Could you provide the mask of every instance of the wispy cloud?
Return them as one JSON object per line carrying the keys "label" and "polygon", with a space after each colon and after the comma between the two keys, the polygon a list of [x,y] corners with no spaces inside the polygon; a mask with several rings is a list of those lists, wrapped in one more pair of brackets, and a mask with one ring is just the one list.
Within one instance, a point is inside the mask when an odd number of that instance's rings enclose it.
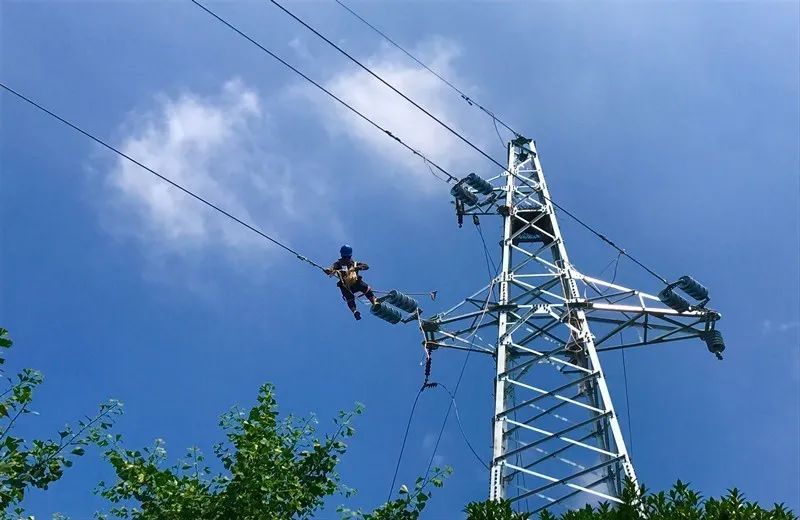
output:
{"label": "wispy cloud", "polygon": [[293,50],[297,57],[304,61],[307,61],[313,59],[313,56],[308,47],[305,41],[298,37],[294,37],[288,42],[288,46]]}
{"label": "wispy cloud", "polygon": [[768,335],[774,333],[783,333],[800,328],[800,321],[796,320],[793,320],[781,322],[774,322],[766,318],[762,323],[762,335]]}
{"label": "wispy cloud", "polygon": [[[288,227],[311,217],[309,212],[298,212],[300,196],[317,196],[316,209],[324,207],[326,186],[321,181],[310,187],[320,193],[302,192],[296,183],[289,160],[276,152],[263,102],[255,90],[235,79],[225,83],[218,94],[206,96],[188,92],[176,97],[159,96],[156,109],[143,113],[133,112],[123,126],[120,148],[127,154],[269,234],[284,235]],[[238,256],[269,250],[258,236],[126,160],[120,158],[111,166],[107,181],[109,209],[114,218],[109,228],[114,234],[134,238],[149,248],[155,246],[159,253],[185,253],[215,246]],[[334,225],[336,220],[329,213],[326,223]]]}
{"label": "wispy cloud", "polygon": [[[326,87],[412,147],[421,151],[431,159],[458,176],[481,161],[480,156],[455,136],[388,88],[362,69],[349,65],[331,76],[325,83]],[[461,130],[479,145],[484,143],[488,123],[484,119],[476,119],[462,100],[437,78],[398,52],[385,47],[364,61],[378,75],[452,127]],[[330,100],[322,98],[315,91],[303,90],[332,136],[346,138],[360,147],[380,164],[379,172],[405,176],[421,189],[432,189],[439,182],[432,176],[422,160],[342,106],[332,106]],[[453,64],[460,51],[455,42],[435,37],[414,51],[435,70],[457,82],[463,83]]]}

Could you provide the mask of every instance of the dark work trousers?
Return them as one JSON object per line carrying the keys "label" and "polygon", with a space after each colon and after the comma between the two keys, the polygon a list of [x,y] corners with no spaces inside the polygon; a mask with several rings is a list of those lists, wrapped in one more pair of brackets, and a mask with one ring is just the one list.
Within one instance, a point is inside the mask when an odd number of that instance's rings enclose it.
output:
{"label": "dark work trousers", "polygon": [[371,300],[374,298],[374,294],[370,288],[362,279],[358,279],[358,281],[349,287],[345,286],[342,282],[337,283],[338,286],[351,311],[355,312],[356,310],[355,293],[361,292]]}

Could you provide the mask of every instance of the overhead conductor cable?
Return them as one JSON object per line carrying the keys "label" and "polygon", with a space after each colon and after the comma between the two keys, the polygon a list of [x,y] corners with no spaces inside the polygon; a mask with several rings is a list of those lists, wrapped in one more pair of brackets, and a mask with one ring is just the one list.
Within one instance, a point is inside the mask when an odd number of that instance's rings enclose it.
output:
{"label": "overhead conductor cable", "polygon": [[244,38],[264,52],[282,64],[348,109],[372,126],[393,139],[415,155],[419,157],[426,163],[434,167],[446,176],[448,180],[456,181],[458,179],[449,172],[416,149],[410,146],[403,141],[396,135],[381,126],[323,86],[267,48],[239,29],[196,0],[191,0],[192,2],[214,18]]}
{"label": "overhead conductor cable", "polygon": [[219,206],[202,197],[137,160],[99,138],[93,135],[10,87],[0,82],[0,86],[8,92],[38,109],[111,151],[142,168],[158,178],[225,216],[272,243],[293,254],[300,260],[306,262],[324,271],[324,267],[301,254],[296,250],[268,235],[259,229],[235,216]]}
{"label": "overhead conductor cable", "polygon": [[392,45],[398,49],[411,59],[436,77],[458,94],[466,102],[471,106],[475,106],[486,114],[491,117],[494,123],[498,123],[517,137],[521,137],[521,134],[512,128],[497,116],[490,110],[483,106],[465,93],[451,82],[431,68],[378,28],[365,19],[341,1],[335,0],[338,4],[356,18],[366,25]]}
{"label": "overhead conductor cable", "polygon": [[[277,0],[268,0],[358,66],[426,115],[481,155],[509,174],[533,188],[526,179],[508,170],[509,169],[473,143],[456,130],[426,109],[373,71],[334,42],[322,34],[278,2]],[[650,274],[665,284],[669,284],[667,280],[646,266],[617,245],[603,234],[593,228],[571,212],[548,197],[542,196],[548,201],[583,227],[630,259]],[[254,43],[258,44],[225,21],[215,15],[218,19],[247,38]],[[195,0],[191,0],[196,4],[201,5]]]}

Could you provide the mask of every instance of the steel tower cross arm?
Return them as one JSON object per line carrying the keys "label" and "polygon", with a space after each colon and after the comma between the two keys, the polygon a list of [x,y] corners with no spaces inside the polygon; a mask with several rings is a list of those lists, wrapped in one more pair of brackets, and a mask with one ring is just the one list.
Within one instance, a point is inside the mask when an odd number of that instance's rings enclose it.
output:
{"label": "steel tower cross arm", "polygon": [[[508,171],[492,179],[491,204],[477,204],[472,211],[486,215],[490,205],[502,218],[501,264],[496,278],[459,304],[442,313],[421,321],[427,349],[446,348],[487,353],[495,357],[494,400],[489,497],[511,501],[515,509],[535,511],[557,507],[573,508],[598,501],[618,502],[626,479],[637,480],[619,423],[598,353],[605,351],[707,337],[721,315],[701,304],[679,312],[664,305],[657,296],[583,274],[571,264],[533,140],[517,138],[508,145]],[[496,325],[494,339],[482,334]]]}

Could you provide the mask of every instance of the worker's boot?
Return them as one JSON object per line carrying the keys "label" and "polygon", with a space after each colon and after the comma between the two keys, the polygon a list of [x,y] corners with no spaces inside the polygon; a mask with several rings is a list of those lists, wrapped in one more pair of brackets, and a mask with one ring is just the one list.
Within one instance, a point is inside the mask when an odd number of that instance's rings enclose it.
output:
{"label": "worker's boot", "polygon": [[360,311],[357,310],[353,312],[353,314],[356,320],[361,320],[361,316]]}

